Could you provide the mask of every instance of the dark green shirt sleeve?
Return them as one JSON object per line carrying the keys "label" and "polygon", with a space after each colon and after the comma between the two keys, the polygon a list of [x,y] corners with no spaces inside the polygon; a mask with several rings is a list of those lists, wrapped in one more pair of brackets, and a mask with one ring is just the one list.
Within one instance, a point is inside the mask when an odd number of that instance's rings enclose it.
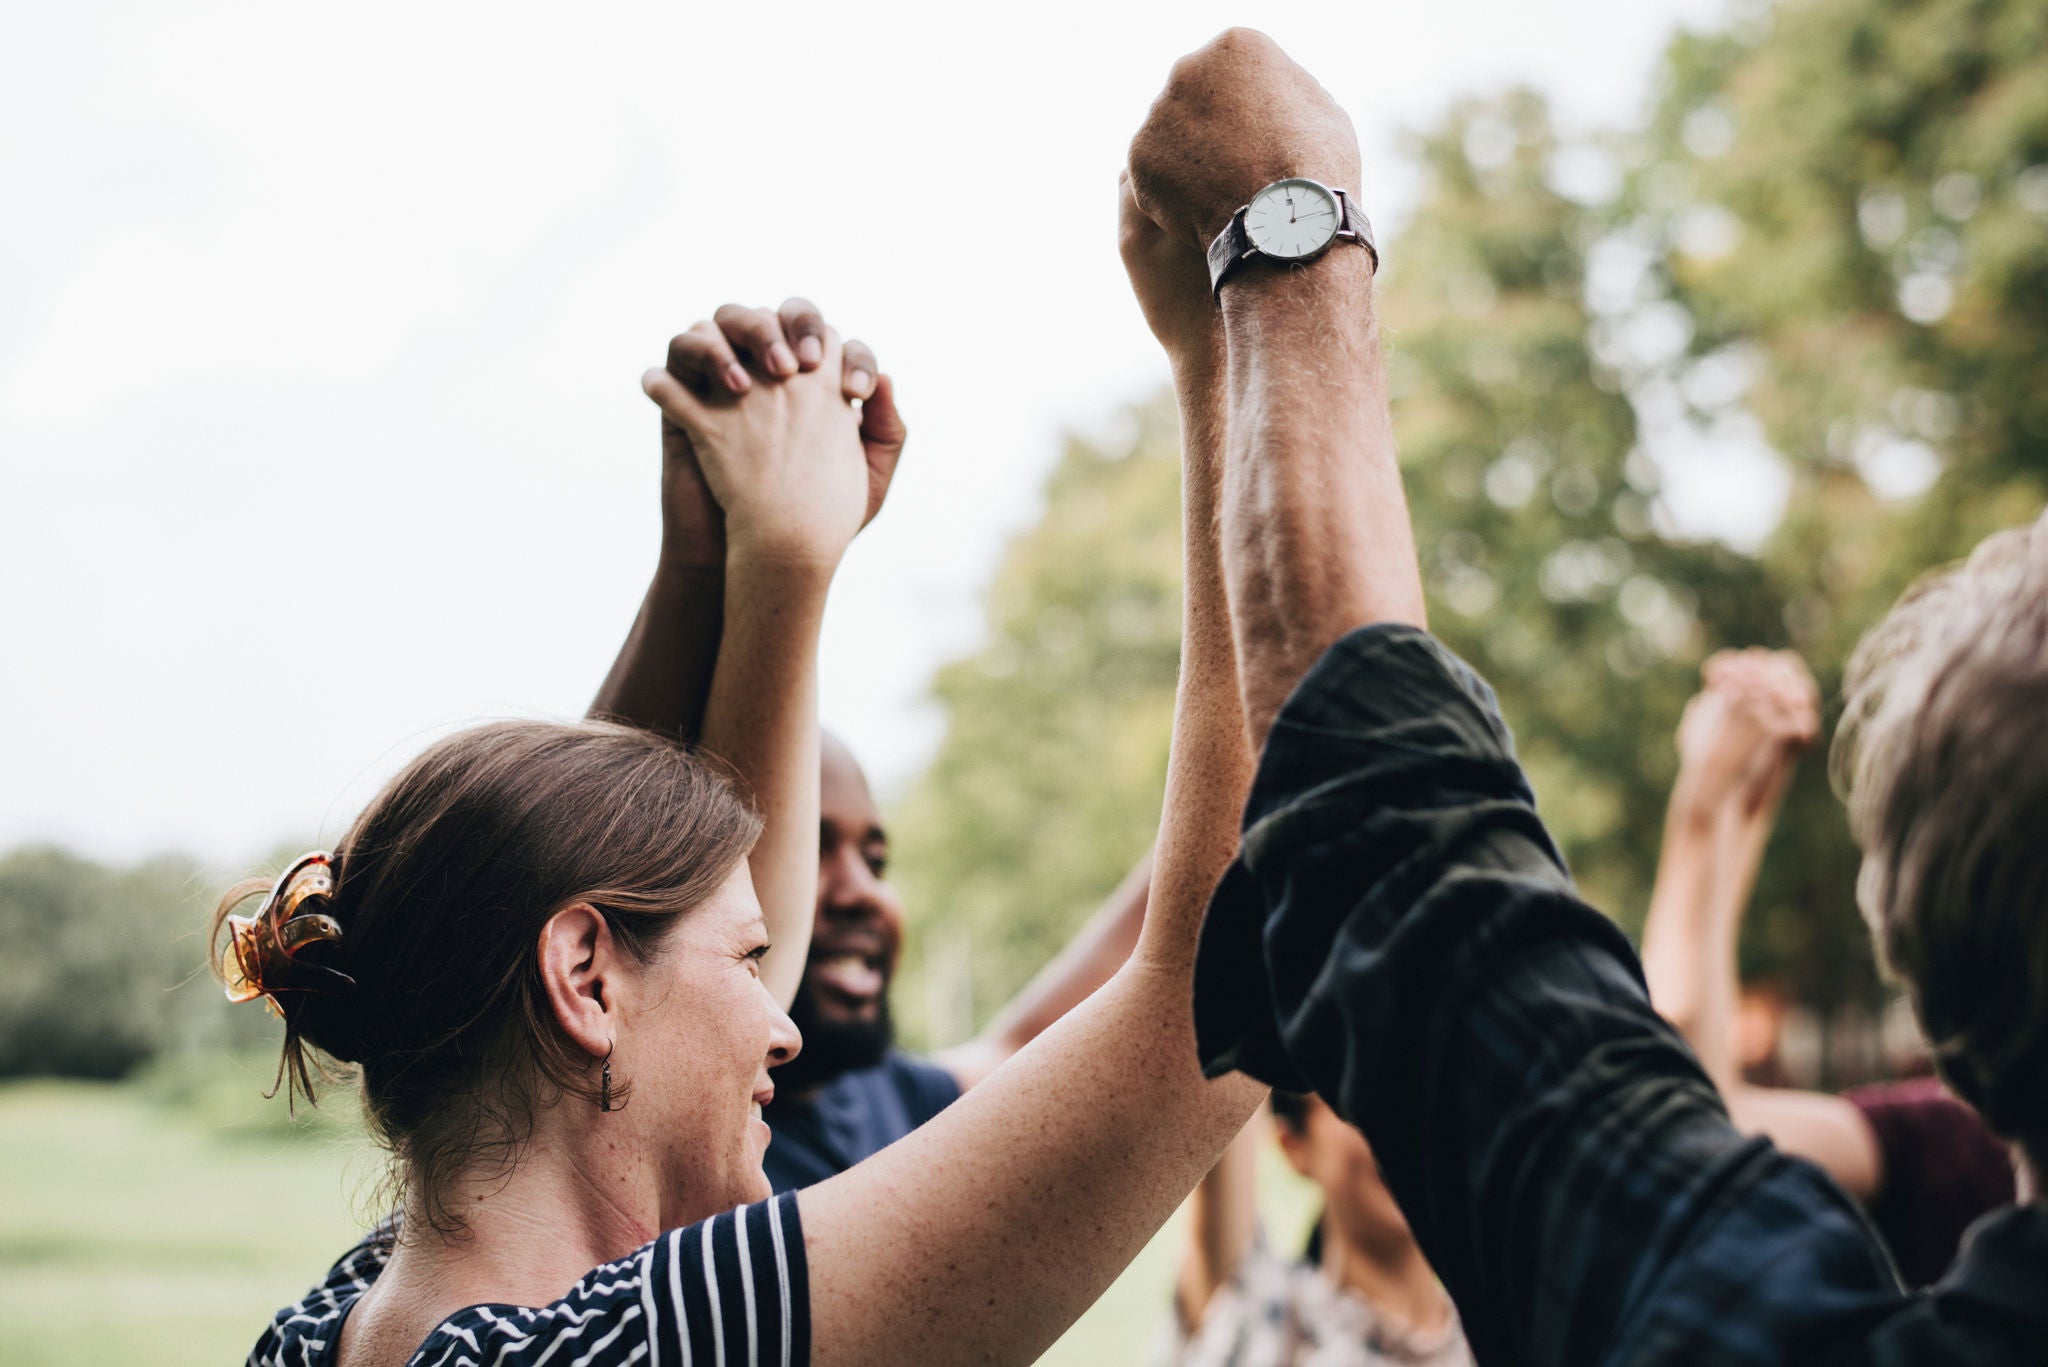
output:
{"label": "dark green shirt sleeve", "polygon": [[1690,1050],[1651,1008],[1633,949],[1612,922],[1582,902],[1540,818],[1490,689],[1428,634],[1386,625],[1359,630],[1335,645],[1300,684],[1273,727],[1248,801],[1242,852],[1212,901],[1196,971],[1196,1017],[1205,1068],[1239,1069],[1279,1086],[1317,1091],[1366,1135],[1423,1248],[1456,1300],[1478,1360],[1577,1367],[1609,1362],[1782,1362],[1797,1344],[1811,1350],[1896,1305],[1896,1278],[1858,1211],[1819,1171],[1738,1134]]}

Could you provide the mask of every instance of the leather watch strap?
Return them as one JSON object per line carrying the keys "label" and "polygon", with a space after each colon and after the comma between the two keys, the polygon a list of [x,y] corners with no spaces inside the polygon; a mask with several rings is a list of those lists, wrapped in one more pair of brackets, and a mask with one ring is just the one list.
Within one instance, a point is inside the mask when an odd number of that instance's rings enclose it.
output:
{"label": "leather watch strap", "polygon": [[1221,287],[1230,272],[1253,248],[1244,225],[1246,209],[1242,207],[1232,215],[1228,224],[1211,242],[1206,252],[1212,288],[1212,298],[1220,298]]}
{"label": "leather watch strap", "polygon": [[[1232,271],[1256,250],[1244,226],[1246,208],[1240,208],[1225,227],[1211,242],[1206,253],[1212,287],[1212,297],[1220,298],[1221,287]],[[1302,258],[1302,263],[1317,259],[1339,241],[1353,241],[1365,247],[1371,255],[1376,273],[1381,262],[1370,220],[1343,189],[1332,190],[1339,205],[1339,226],[1330,243],[1312,257]]]}
{"label": "leather watch strap", "polygon": [[1333,191],[1340,204],[1340,223],[1337,238],[1353,240],[1364,246],[1371,255],[1376,274],[1380,265],[1380,257],[1370,220],[1347,192],[1340,189]]}

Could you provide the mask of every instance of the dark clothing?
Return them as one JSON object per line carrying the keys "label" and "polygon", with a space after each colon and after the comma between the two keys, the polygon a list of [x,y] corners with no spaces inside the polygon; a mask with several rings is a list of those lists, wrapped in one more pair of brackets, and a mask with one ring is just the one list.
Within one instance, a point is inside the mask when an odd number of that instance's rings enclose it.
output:
{"label": "dark clothing", "polygon": [[[594,1269],[558,1300],[545,1306],[475,1305],[456,1311],[433,1330],[408,1361],[418,1367],[454,1367],[487,1363],[495,1367],[623,1367],[716,1362],[751,1367],[800,1367],[809,1362],[810,1312],[806,1250],[795,1197],[779,1197],[660,1235],[628,1256]],[[248,1357],[248,1367],[325,1367],[335,1361],[344,1321],[362,1295],[386,1268],[396,1226],[387,1222],[346,1254],[302,1300],[280,1311]]]}
{"label": "dark clothing", "polygon": [[800,1099],[778,1097],[763,1108],[763,1117],[773,1133],[763,1166],[775,1192],[794,1191],[840,1173],[921,1126],[959,1097],[961,1089],[951,1072],[893,1049],[880,1064],[840,1075]]}
{"label": "dark clothing", "polygon": [[1867,1210],[1890,1250],[1906,1283],[1916,1288],[1931,1285],[1940,1279],[1954,1259],[1964,1233],[1980,1216],[2016,1200],[2015,1170],[2010,1150],[1986,1128],[1979,1114],[1932,1077],[1859,1088],[1844,1095],[1863,1115],[1877,1141],[1882,1173],[1878,1194]]}
{"label": "dark clothing", "polygon": [[2048,1210],[2006,1210],[1977,1227],[1951,1280],[1924,1299],[1906,1295],[1861,1211],[1816,1168],[1739,1134],[1691,1052],[1651,1007],[1632,948],[1613,924],[1580,900],[1540,820],[1489,688],[1426,633],[1388,625],[1357,631],[1330,649],[1300,684],[1273,726],[1246,809],[1244,847],[1211,904],[1196,972],[1196,1022],[1205,1066],[1214,1074],[1239,1067],[1277,1086],[1315,1089],[1364,1132],[1422,1247],[1455,1299],[1478,1362],[1576,1367],[1628,1364],[2040,1364],[2048,1354]]}

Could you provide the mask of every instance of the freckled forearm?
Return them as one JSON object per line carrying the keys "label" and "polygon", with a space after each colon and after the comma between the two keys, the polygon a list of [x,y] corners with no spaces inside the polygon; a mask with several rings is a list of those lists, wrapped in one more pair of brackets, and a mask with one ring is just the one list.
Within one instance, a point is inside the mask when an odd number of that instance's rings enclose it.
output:
{"label": "freckled forearm", "polygon": [[817,727],[817,647],[830,575],[811,566],[753,561],[736,552],[728,567],[725,604],[726,625],[704,720],[703,747],[732,765],[764,820],[764,831],[748,862],[774,947],[763,966],[763,977],[780,1003],[793,999],[807,950],[816,897],[820,757]]}

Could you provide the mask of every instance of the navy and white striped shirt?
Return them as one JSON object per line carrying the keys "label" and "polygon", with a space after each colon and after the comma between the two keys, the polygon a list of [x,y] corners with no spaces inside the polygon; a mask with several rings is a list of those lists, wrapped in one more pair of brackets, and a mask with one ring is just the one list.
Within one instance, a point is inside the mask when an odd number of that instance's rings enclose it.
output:
{"label": "navy and white striped shirt", "polygon": [[[804,1246],[795,1196],[784,1195],[661,1235],[622,1259],[593,1269],[559,1300],[541,1307],[478,1304],[459,1311],[438,1325],[410,1358],[411,1367],[622,1367],[805,1367],[809,1360],[809,1297]],[[393,1229],[386,1224],[350,1251],[304,1299],[280,1311],[249,1356],[249,1367],[323,1367],[334,1362],[343,1319],[387,1263]]]}

